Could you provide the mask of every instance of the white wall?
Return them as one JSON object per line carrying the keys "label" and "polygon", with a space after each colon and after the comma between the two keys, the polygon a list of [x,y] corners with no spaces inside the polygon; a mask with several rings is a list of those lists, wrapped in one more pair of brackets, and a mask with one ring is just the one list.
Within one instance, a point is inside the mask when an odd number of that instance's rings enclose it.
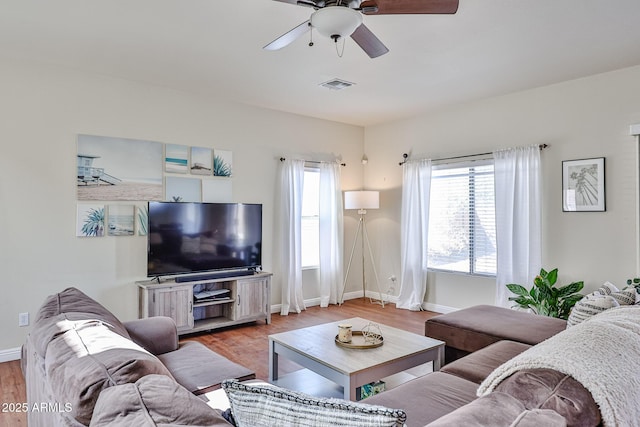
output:
{"label": "white wall", "polygon": [[[281,155],[308,159],[327,160],[333,155],[341,155],[347,166],[342,170],[345,189],[362,185],[362,167],[360,163],[364,136],[362,128],[230,103],[136,83],[48,67],[14,63],[0,63],[0,238],[0,273],[2,277],[2,295],[0,299],[0,349],[14,349],[22,344],[30,327],[18,328],[18,312],[30,312],[32,323],[37,309],[46,296],[73,285],[100,301],[123,320],[137,318],[137,291],[134,281],[146,277],[146,239],[142,237],[75,238],[76,206],[76,137],[78,133],[130,138],[231,150],[234,164],[233,201],[262,203],[264,214],[264,270],[272,271],[274,188],[278,159]],[[272,304],[280,303],[280,284],[277,276],[273,281]],[[309,283],[305,295],[315,298],[314,283]]]}
{"label": "white wall", "polygon": [[[543,268],[559,268],[559,282],[564,283],[575,280],[584,280],[586,291],[594,290],[607,279],[622,287],[626,279],[636,275],[635,216],[635,139],[629,135],[629,125],[640,123],[640,66],[454,107],[402,121],[367,128],[365,134],[365,153],[370,160],[365,170],[365,187],[382,190],[381,209],[375,213],[376,238],[375,251],[379,260],[381,278],[400,273],[400,236],[401,168],[398,164],[405,152],[416,158],[435,158],[486,152],[501,148],[547,143],[551,146],[542,152],[543,172]],[[561,206],[561,164],[563,160],[604,157],[606,161],[606,213],[563,213]],[[480,303],[493,303],[495,293],[494,280],[469,277],[460,275],[430,273],[426,300],[429,305],[460,308]]]}

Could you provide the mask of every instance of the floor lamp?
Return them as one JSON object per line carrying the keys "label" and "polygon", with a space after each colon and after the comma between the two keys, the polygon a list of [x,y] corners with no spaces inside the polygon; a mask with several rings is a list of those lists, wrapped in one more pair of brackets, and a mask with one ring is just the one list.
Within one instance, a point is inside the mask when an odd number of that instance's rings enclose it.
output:
{"label": "floor lamp", "polygon": [[361,238],[362,262],[362,276],[363,296],[366,297],[365,255],[365,243],[369,254],[380,298],[380,303],[384,309],[384,302],[380,288],[378,277],[366,227],[366,217],[367,209],[379,209],[379,191],[344,191],[344,209],[357,209],[360,216],[359,221],[358,228],[354,239],[344,280],[342,294],[340,299],[340,303],[344,303],[344,296],[347,280],[352,263],[353,257],[357,242],[359,237]]}

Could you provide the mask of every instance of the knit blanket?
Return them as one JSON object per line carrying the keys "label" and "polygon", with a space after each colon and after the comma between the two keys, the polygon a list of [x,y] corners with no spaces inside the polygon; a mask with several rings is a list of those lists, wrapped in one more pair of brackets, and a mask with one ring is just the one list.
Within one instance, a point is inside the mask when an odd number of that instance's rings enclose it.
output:
{"label": "knit blanket", "polygon": [[640,306],[623,306],[605,311],[534,346],[498,367],[485,379],[478,389],[478,396],[488,395],[503,380],[519,370],[542,368],[553,369],[571,376],[585,387],[592,395],[600,409],[603,425],[625,427],[640,426]]}

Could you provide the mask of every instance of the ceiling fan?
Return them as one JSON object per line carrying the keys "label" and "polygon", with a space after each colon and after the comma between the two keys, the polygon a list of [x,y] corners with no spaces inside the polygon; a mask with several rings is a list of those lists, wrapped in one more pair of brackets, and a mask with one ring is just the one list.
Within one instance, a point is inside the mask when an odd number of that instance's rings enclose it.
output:
{"label": "ceiling fan", "polygon": [[282,2],[308,7],[315,9],[309,20],[304,22],[265,46],[265,50],[278,50],[288,45],[313,28],[323,35],[331,38],[336,42],[340,39],[349,36],[372,58],[378,57],[390,51],[364,24],[362,15],[413,14],[455,14],[458,8],[458,0],[297,0],[274,0]]}

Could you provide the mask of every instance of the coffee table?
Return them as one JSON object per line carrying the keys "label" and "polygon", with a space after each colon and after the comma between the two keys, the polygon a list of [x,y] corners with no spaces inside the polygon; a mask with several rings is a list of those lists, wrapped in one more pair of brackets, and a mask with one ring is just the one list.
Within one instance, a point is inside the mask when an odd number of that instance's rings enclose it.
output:
{"label": "coffee table", "polygon": [[444,342],[388,326],[379,324],[385,343],[379,347],[362,349],[346,348],[335,343],[335,338],[338,332],[338,324],[348,323],[353,325],[353,331],[361,331],[370,321],[358,317],[335,322],[269,335],[269,381],[273,383],[278,379],[278,358],[282,356],[326,378],[343,387],[344,399],[353,401],[357,400],[356,389],[361,386],[428,362],[433,362],[433,371],[439,370],[444,359]]}

